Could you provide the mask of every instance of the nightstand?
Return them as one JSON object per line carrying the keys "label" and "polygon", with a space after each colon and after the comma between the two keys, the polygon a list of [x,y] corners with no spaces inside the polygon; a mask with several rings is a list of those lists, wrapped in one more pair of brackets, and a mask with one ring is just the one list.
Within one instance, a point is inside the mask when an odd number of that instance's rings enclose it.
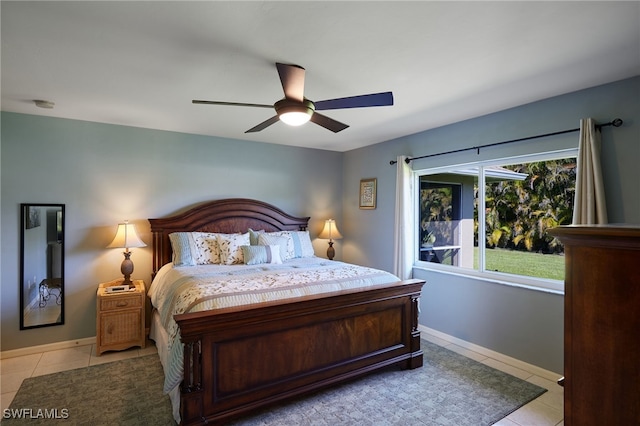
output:
{"label": "nightstand", "polygon": [[133,280],[136,290],[113,293],[108,293],[105,288],[122,284],[123,278],[109,282],[100,284],[97,293],[96,346],[96,356],[103,352],[113,350],[121,350],[136,346],[145,347],[146,338],[145,333],[145,299],[146,293],[144,280]]}

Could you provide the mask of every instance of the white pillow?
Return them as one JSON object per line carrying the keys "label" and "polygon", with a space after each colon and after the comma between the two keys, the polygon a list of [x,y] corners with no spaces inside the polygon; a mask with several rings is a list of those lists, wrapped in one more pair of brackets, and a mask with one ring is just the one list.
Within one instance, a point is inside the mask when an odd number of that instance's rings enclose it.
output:
{"label": "white pillow", "polygon": [[220,263],[228,265],[244,263],[244,258],[241,246],[250,245],[250,238],[248,232],[244,234],[217,234],[217,240],[220,253]]}
{"label": "white pillow", "polygon": [[214,233],[194,232],[193,235],[197,252],[195,256],[195,261],[197,265],[216,264],[220,264],[221,260],[220,251],[217,240],[218,233]]}

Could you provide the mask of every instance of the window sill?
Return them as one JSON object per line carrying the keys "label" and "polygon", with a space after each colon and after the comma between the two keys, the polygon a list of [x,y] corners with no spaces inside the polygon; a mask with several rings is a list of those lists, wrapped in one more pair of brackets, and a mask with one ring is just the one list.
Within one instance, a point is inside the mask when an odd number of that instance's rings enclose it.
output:
{"label": "window sill", "polygon": [[420,261],[416,261],[413,266],[414,269],[462,277],[475,279],[496,284],[522,288],[560,295],[564,295],[564,282],[556,280],[540,279],[496,272],[482,272],[474,270]]}

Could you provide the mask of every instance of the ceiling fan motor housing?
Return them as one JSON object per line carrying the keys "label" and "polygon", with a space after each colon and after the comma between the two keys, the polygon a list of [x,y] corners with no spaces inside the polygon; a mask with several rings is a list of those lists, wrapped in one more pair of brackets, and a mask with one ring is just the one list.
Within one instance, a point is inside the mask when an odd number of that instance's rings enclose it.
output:
{"label": "ceiling fan motor housing", "polygon": [[315,110],[315,106],[313,102],[309,100],[305,99],[302,102],[285,98],[278,101],[273,105],[278,115],[294,112],[305,113],[311,116]]}
{"label": "ceiling fan motor housing", "polygon": [[315,105],[310,101],[306,99],[300,101],[284,98],[273,105],[280,120],[287,124],[294,126],[298,126],[303,124],[310,120],[315,110]]}

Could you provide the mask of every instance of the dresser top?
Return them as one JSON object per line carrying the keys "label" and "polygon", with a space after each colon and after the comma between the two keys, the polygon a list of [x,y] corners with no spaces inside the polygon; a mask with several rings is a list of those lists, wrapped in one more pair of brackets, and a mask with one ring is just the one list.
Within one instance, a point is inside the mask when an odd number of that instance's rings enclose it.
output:
{"label": "dresser top", "polygon": [[548,233],[560,239],[563,243],[567,244],[594,245],[605,245],[613,247],[640,249],[640,224],[608,224],[604,225],[576,225],[562,226],[548,230]]}

